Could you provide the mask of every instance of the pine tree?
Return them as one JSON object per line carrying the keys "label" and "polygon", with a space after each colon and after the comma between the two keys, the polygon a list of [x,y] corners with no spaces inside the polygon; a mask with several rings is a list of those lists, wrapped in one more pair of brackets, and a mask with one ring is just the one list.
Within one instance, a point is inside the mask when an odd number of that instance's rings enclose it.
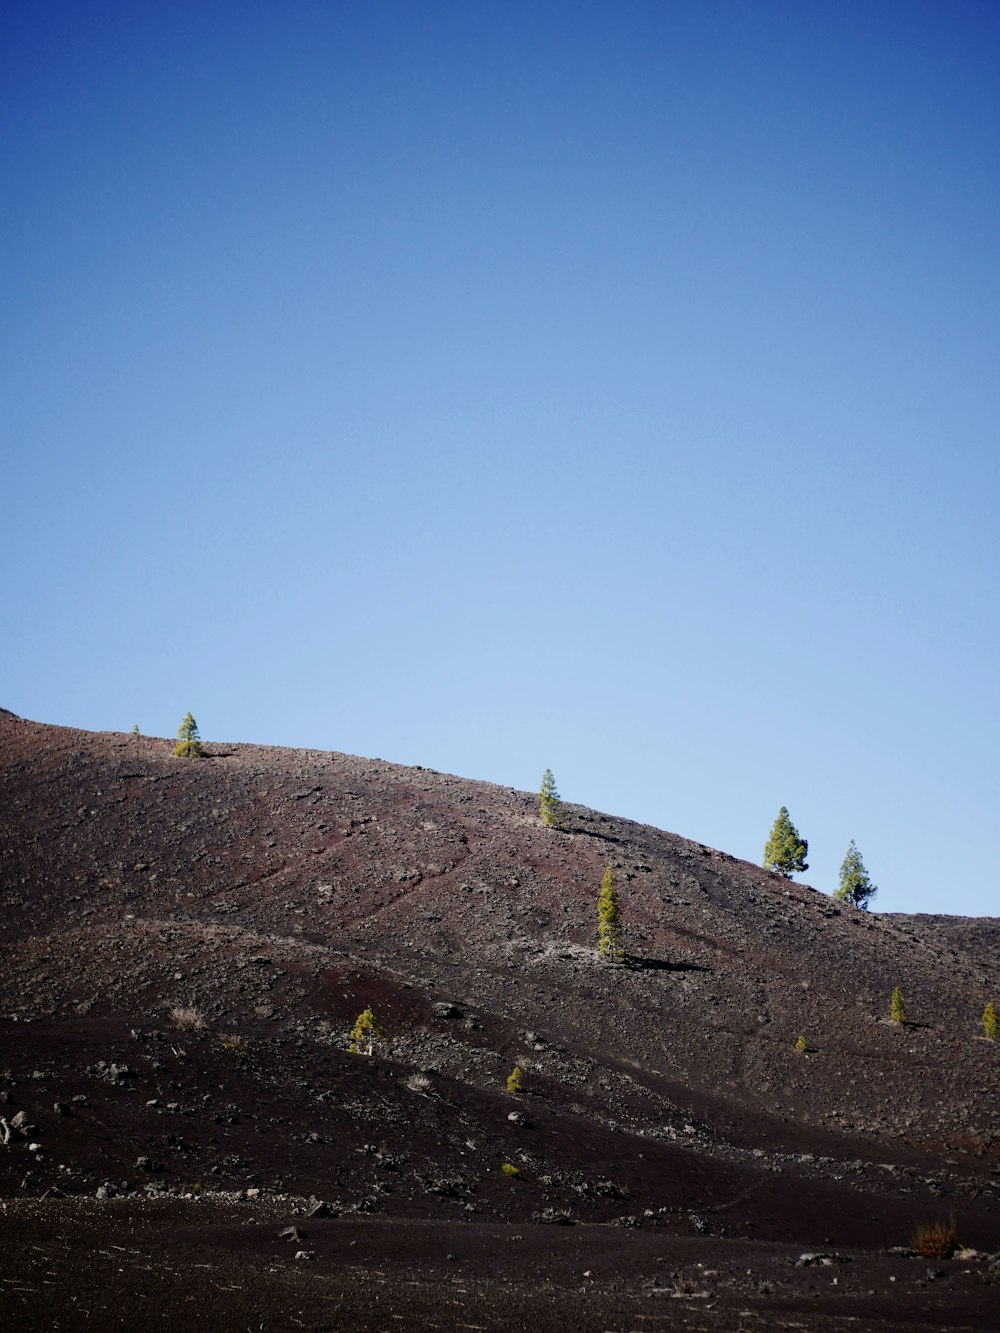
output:
{"label": "pine tree", "polygon": [[890,1003],[890,1018],[893,1023],[899,1025],[904,1025],[906,1020],[905,1009],[902,993],[900,987],[896,986],[893,990]]}
{"label": "pine tree", "polygon": [[806,1053],[808,1050],[808,1044],[804,1035],[800,1035],[797,1040],[794,1047],[795,1051],[799,1053]]}
{"label": "pine tree", "polygon": [[621,942],[621,910],[614,882],[613,870],[609,865],[603,874],[598,901],[598,950],[601,955],[616,963],[623,960],[624,954]]}
{"label": "pine tree", "polygon": [[546,769],[543,775],[539,795],[539,811],[542,824],[546,827],[564,829],[566,825],[566,821],[561,800],[557,791],[554,778],[550,769]]}
{"label": "pine tree", "polygon": [[385,1034],[379,1026],[373,1012],[369,1006],[359,1015],[352,1030],[349,1051],[370,1056],[372,1055],[377,1041],[384,1039]]}
{"label": "pine tree", "polygon": [[867,911],[869,902],[877,892],[877,888],[872,884],[856,845],[852,839],[841,866],[839,876],[839,885],[833,896],[842,901],[850,903],[861,910]]}
{"label": "pine tree", "polygon": [[787,808],[781,807],[764,849],[763,866],[768,869],[775,871],[789,879],[793,873],[808,870],[805,858],[808,851],[808,842],[801,837],[790,819]]}
{"label": "pine tree", "polygon": [[516,1064],[511,1073],[506,1080],[506,1086],[508,1093],[516,1095],[523,1090],[523,1070]]}
{"label": "pine tree", "polygon": [[140,729],[137,723],[133,725],[130,731],[130,735],[137,737],[141,736]]}
{"label": "pine tree", "polygon": [[173,750],[173,754],[178,757],[202,757],[202,752],[197,724],[192,714],[188,712],[183,719],[178,729],[178,741]]}
{"label": "pine tree", "polygon": [[998,1019],[996,1007],[991,1000],[985,1006],[982,1016],[982,1023],[985,1035],[987,1039],[992,1041],[996,1040],[998,1027]]}

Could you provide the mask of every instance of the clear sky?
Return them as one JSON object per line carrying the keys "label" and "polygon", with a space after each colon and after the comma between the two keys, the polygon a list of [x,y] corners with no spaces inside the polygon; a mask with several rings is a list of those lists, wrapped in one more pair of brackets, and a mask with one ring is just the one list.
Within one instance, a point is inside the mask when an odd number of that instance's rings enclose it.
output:
{"label": "clear sky", "polygon": [[658,825],[756,861],[781,804],[810,843],[808,882],[830,891],[851,838],[880,889],[875,909],[1000,914],[998,729],[1000,439],[1000,6],[990,0],[527,2],[0,0],[0,327],[5,645],[0,661],[0,705],[42,722],[170,735],[190,708],[205,738],[339,749],[534,789],[549,765],[565,798]]}

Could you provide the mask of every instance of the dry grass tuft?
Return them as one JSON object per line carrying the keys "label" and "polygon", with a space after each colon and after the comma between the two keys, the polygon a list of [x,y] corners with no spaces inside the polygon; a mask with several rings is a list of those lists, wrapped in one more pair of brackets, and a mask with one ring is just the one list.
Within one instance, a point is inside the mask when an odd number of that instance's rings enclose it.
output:
{"label": "dry grass tuft", "polygon": [[912,1249],[920,1256],[927,1259],[946,1259],[951,1257],[958,1247],[957,1238],[957,1229],[953,1213],[947,1222],[939,1219],[931,1224],[921,1224],[917,1226],[911,1244]]}
{"label": "dry grass tuft", "polygon": [[205,1020],[202,1011],[193,1006],[174,1006],[170,1012],[170,1017],[176,1027],[183,1030],[199,1030],[205,1028]]}

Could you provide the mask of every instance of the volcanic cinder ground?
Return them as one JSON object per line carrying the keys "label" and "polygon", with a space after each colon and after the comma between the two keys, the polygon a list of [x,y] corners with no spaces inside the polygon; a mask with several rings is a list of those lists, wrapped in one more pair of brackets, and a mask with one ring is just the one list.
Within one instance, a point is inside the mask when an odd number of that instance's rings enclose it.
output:
{"label": "volcanic cinder ground", "polygon": [[[178,760],[165,740],[47,727],[0,712],[0,1328],[432,1329],[981,1330],[1000,1327],[1000,1044],[986,1041],[979,1019],[988,998],[1000,1002],[1000,920],[865,914],[807,887],[673,834],[568,804],[566,830],[542,828],[534,794],[337,753],[210,743],[204,759]],[[626,965],[612,967],[595,954],[596,896],[605,866],[614,867],[626,925]],[[908,1253],[917,1228],[953,1218],[963,1253],[948,1260]],[[353,1020],[370,1005],[386,1035],[371,1057],[346,1050]],[[888,1022],[889,994],[898,983],[907,1002],[906,1026]],[[515,1063],[525,1072],[520,1095],[505,1089]]]}

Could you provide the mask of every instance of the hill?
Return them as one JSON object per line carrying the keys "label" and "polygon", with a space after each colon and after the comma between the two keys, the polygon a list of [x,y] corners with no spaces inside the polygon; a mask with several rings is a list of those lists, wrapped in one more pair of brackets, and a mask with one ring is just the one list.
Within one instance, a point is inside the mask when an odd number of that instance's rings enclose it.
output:
{"label": "hill", "polygon": [[[155,1248],[189,1245],[196,1212],[201,1240],[230,1265],[274,1263],[274,1289],[291,1280],[312,1312],[322,1272],[344,1309],[373,1281],[374,1259],[347,1284],[341,1238],[393,1257],[392,1298],[418,1328],[435,1290],[456,1280],[426,1268],[439,1236],[488,1322],[494,1282],[515,1282],[521,1300],[531,1263],[508,1255],[515,1234],[550,1289],[523,1316],[623,1328],[671,1285],[710,1292],[669,1304],[675,1326],[729,1327],[739,1309],[766,1321],[804,1306],[818,1330],[850,1314],[855,1328],[916,1319],[932,1327],[1000,1315],[1000,1291],[985,1260],[928,1264],[885,1253],[953,1210],[963,1245],[997,1250],[998,1055],[978,1023],[987,998],[1000,1001],[1000,920],[868,914],[680,836],[569,804],[565,831],[541,827],[535,794],[347,754],[211,744],[202,760],[177,760],[164,740],[46,726],[0,714],[0,1117],[0,1132],[23,1112],[0,1156],[6,1224],[67,1237],[68,1251],[124,1219]],[[594,951],[597,890],[606,865],[614,867],[625,919],[626,965],[609,967]],[[370,1005],[387,1035],[372,1059],[345,1050],[353,1020]],[[147,1309],[141,1265],[112,1281],[119,1309]],[[315,1265],[295,1264],[271,1220],[295,1220]],[[803,1248],[850,1254],[833,1287],[828,1264],[793,1266]],[[16,1311],[66,1312],[64,1272],[39,1307],[25,1298]],[[907,1025],[888,1023],[889,993],[898,983],[907,1001]],[[511,1096],[504,1083],[515,1063],[525,1071],[523,1095]],[[352,1314],[356,1327],[381,1327],[366,1300]],[[188,1270],[178,1301],[203,1287]]]}

